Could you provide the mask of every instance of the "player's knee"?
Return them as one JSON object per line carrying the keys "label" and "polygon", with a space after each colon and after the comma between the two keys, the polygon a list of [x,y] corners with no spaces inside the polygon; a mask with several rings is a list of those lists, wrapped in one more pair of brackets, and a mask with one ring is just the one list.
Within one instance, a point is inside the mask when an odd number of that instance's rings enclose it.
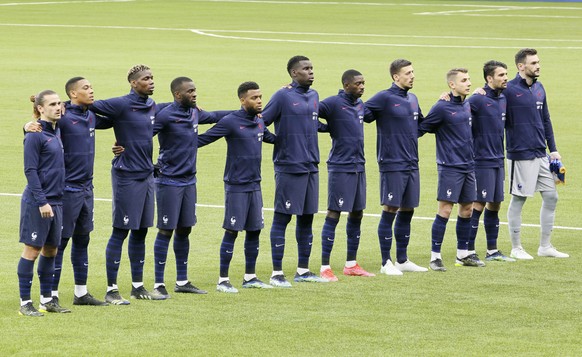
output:
{"label": "player's knee", "polygon": [[291,221],[291,215],[282,213],[275,212],[273,219],[274,224],[275,222],[286,225]]}
{"label": "player's knee", "polygon": [[180,236],[187,236],[191,233],[192,229],[191,227],[181,227],[176,229],[176,234]]}
{"label": "player's knee", "polygon": [[311,226],[313,221],[314,215],[312,214],[305,214],[303,215],[298,215],[297,218],[297,222],[299,226]]}
{"label": "player's knee", "polygon": [[[163,235],[169,237],[171,237],[173,232],[172,230],[159,229],[158,232]],[[178,230],[175,231],[178,233]]]}
{"label": "player's knee", "polygon": [[348,215],[348,216],[350,219],[354,219],[359,220],[363,218],[363,210],[361,210],[359,211],[350,212]]}
{"label": "player's knee", "polygon": [[340,212],[339,211],[329,210],[327,212],[327,218],[335,219],[338,220],[340,216]]}
{"label": "player's knee", "polygon": [[555,209],[556,206],[558,201],[558,196],[557,191],[553,190],[555,191],[546,191],[542,192],[542,197],[544,206],[549,207],[547,208]]}

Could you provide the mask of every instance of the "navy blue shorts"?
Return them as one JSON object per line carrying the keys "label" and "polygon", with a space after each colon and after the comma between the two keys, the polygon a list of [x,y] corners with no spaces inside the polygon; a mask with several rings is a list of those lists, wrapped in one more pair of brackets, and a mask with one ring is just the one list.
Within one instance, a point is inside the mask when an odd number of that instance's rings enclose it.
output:
{"label": "navy blue shorts", "polygon": [[51,205],[54,216],[51,218],[42,218],[40,212],[39,208],[36,204],[32,204],[21,199],[20,230],[20,242],[30,246],[38,247],[49,246],[57,247],[60,245],[62,224],[62,206],[58,205]]}
{"label": "navy blue shorts", "polygon": [[505,176],[504,167],[499,168],[475,168],[475,174],[477,185],[477,202],[504,202],[504,180]]}
{"label": "navy blue shorts", "polygon": [[328,210],[347,212],[352,212],[364,210],[366,207],[366,177],[365,172],[356,173],[336,172],[328,172]]}
{"label": "navy blue shorts", "polygon": [[225,213],[224,217],[223,228],[232,231],[243,231],[241,230],[254,231],[260,230],[264,227],[263,204],[261,191],[241,192],[225,192]]}
{"label": "navy blue shorts", "polygon": [[112,169],[113,208],[113,227],[128,230],[136,230],[153,226],[154,206],[154,186],[153,175],[148,176],[146,179],[140,180],[131,179],[123,177],[118,177]]}
{"label": "navy blue shorts", "polygon": [[275,201],[274,208],[275,212],[286,214],[295,215],[314,214],[318,212],[319,184],[319,172],[297,174],[289,173],[275,172]]}
{"label": "navy blue shorts", "polygon": [[437,201],[446,201],[454,203],[468,203],[475,202],[477,197],[475,174],[474,171],[468,172],[461,172],[439,167],[438,172],[438,182]]}
{"label": "navy blue shorts", "polygon": [[172,230],[177,228],[190,227],[194,226],[197,222],[196,213],[197,190],[195,184],[184,186],[175,186],[160,184],[156,184],[157,220],[157,229]]}
{"label": "navy blue shorts", "polygon": [[419,206],[420,188],[420,179],[419,170],[410,170],[408,171],[394,171],[380,172],[380,193],[381,197],[380,201],[381,205],[405,208],[414,208]]}
{"label": "navy blue shorts", "polygon": [[79,234],[87,234],[94,230],[94,200],[93,189],[87,188],[82,191],[75,192],[69,191],[64,191],[62,209],[63,215],[62,224],[63,222],[62,237],[66,238],[70,238],[74,233]]}

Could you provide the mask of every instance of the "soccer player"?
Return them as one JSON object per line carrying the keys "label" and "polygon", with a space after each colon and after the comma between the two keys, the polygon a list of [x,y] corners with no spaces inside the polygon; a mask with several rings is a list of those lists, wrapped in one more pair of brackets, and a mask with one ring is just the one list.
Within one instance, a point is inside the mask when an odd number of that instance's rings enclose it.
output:
{"label": "soccer player", "polygon": [[55,261],[55,269],[52,287],[52,295],[58,302],[58,289],[62,268],[64,253],[70,240],[72,241],[71,256],[75,282],[73,305],[82,305],[103,306],[108,304],[93,297],[88,291],[87,287],[88,265],[88,247],[90,239],[90,233],[93,229],[93,216],[94,200],[92,179],[95,154],[95,129],[103,129],[112,127],[111,122],[105,118],[97,116],[88,108],[94,101],[94,93],[91,83],[83,77],[73,77],[65,84],[65,90],[70,100],[65,106],[66,110],[59,122],[61,137],[64,146],[66,175],[63,199],[63,225],[61,241]]}
{"label": "soccer player", "polygon": [[242,288],[272,288],[272,286],[264,283],[256,277],[255,266],[259,251],[259,238],[260,232],[263,227],[263,203],[260,185],[261,177],[262,142],[274,143],[275,137],[265,127],[263,120],[258,115],[262,110],[262,94],[257,82],[244,82],[238,88],[238,95],[241,105],[241,109],[225,117],[209,130],[198,137],[198,146],[202,147],[224,137],[227,143],[227,155],[224,172],[225,198],[225,212],[223,226],[225,230],[220,249],[220,274],[217,286],[217,291],[227,293],[238,293],[237,289],[230,283],[229,274],[230,263],[233,255],[235,240],[239,231],[246,230],[246,234],[244,246],[245,256],[245,272],[242,284]]}
{"label": "soccer player", "polygon": [[296,229],[296,238],[298,249],[298,265],[294,281],[299,282],[327,282],[327,280],[309,271],[309,261],[313,238],[312,228],[313,216],[318,211],[319,179],[318,166],[319,162],[318,129],[321,124],[318,119],[319,105],[319,97],[317,92],[310,88],[314,80],[313,64],[306,56],[294,56],[287,62],[287,71],[293,82],[276,92],[271,98],[262,114],[266,125],[274,124],[276,137],[273,153],[276,186],[275,193],[275,211],[270,234],[273,266],[273,272],[269,283],[276,287],[290,288],[291,284],[285,278],[282,267],[285,244],[285,232],[293,214],[297,216]]}
{"label": "soccer player", "polygon": [[[51,90],[44,90],[31,99],[34,103],[35,117],[40,119],[39,123],[42,128],[42,132],[26,133],[24,140],[24,172],[27,179],[27,185],[22,195],[21,204],[20,229],[20,242],[24,244],[24,249],[18,264],[17,271],[20,294],[20,315],[38,317],[43,316],[43,312],[67,313],[71,311],[60,306],[58,301],[53,298],[51,292],[54,269],[54,262],[61,237],[62,215],[62,199],[65,181],[65,169],[63,148],[57,123],[61,116],[61,102],[57,93]],[[31,297],[31,290],[34,271],[34,264],[38,257],[38,264],[37,271],[39,278],[41,295],[39,309],[34,308]]]}
{"label": "soccer player", "polygon": [[320,276],[330,281],[338,281],[330,266],[330,256],[334,244],[336,227],[339,222],[341,212],[349,212],[346,226],[347,242],[347,257],[343,271],[344,275],[355,276],[376,276],[360,267],[356,260],[360,240],[361,228],[361,223],[366,202],[366,186],[363,123],[366,115],[371,116],[360,99],[364,92],[365,82],[363,75],[358,71],[352,69],[344,72],[341,79],[343,87],[337,95],[325,99],[319,103],[319,116],[327,121],[328,128],[332,139],[332,146],[327,163],[328,171],[328,211],[322,231],[322,265],[320,271]]}
{"label": "soccer player", "polygon": [[540,212],[540,244],[538,250],[538,256],[546,257],[567,258],[568,254],[559,251],[551,245],[551,232],[553,227],[558,196],[554,180],[550,171],[546,150],[550,151],[550,160],[562,160],[558,152],[548,109],[545,89],[538,79],[540,72],[540,61],[535,49],[525,48],[518,51],[515,56],[515,62],[518,72],[515,78],[509,82],[507,88],[504,93],[507,99],[506,134],[506,146],[509,170],[511,200],[509,204],[507,214],[509,231],[512,243],[511,257],[518,259],[534,259],[523,248],[521,244],[521,212],[527,197],[532,197],[535,192],[539,191],[543,200]]}
{"label": "soccer player", "polygon": [[433,106],[428,114],[418,127],[419,137],[428,132],[436,134],[436,160],[438,168],[438,211],[432,226],[432,243],[430,269],[437,271],[446,271],[441,255],[441,247],[449,218],[455,203],[459,204],[456,229],[457,239],[457,253],[456,266],[485,266],[477,261],[468,253],[468,247],[470,231],[472,204],[476,199],[476,188],[473,153],[473,142],[471,128],[471,114],[470,105],[465,99],[469,93],[471,85],[468,70],[463,68],[454,68],[447,73],[446,78],[450,91],[450,101],[440,100]]}
{"label": "soccer player", "polygon": [[90,109],[99,114],[112,119],[117,143],[124,147],[124,151],[112,161],[113,217],[113,230],[106,249],[107,291],[104,301],[117,305],[128,305],[129,301],[124,299],[118,291],[117,278],[123,243],[129,233],[128,251],[130,260],[132,280],[131,297],[137,299],[159,299],[159,296],[150,294],[143,285],[143,267],[145,260],[145,240],[148,228],[153,225],[154,198],[153,166],[152,159],[153,143],[152,136],[156,110],[155,102],[149,97],[154,92],[154,80],[150,68],[144,65],[134,65],[128,72],[127,79],[131,87],[130,93],[124,96],[94,102]]}
{"label": "soccer player", "polygon": [[[372,112],[377,128],[377,157],[381,178],[381,204],[383,209],[378,228],[378,235],[382,260],[381,273],[389,275],[401,275],[405,272],[425,272],[429,269],[419,266],[408,259],[407,248],[409,243],[411,228],[411,222],[415,207],[419,206],[420,186],[420,180],[418,164],[418,124],[424,119],[416,96],[409,92],[413,87],[415,77],[412,62],[405,59],[397,59],[390,64],[390,73],[393,83],[390,88],[379,92],[366,102],[366,107]],[[393,232],[396,240],[396,264],[393,264],[390,252],[392,243]]]}
{"label": "soccer player", "polygon": [[475,250],[475,240],[479,225],[480,217],[484,211],[484,222],[487,244],[486,261],[515,261],[515,259],[506,256],[497,248],[497,243],[499,228],[499,212],[501,203],[504,199],[504,149],[503,142],[507,103],[502,91],[507,88],[507,67],[504,63],[492,60],[484,63],[483,72],[486,84],[483,88],[485,95],[473,95],[468,99],[471,109],[474,146],[475,173],[477,188],[477,200],[473,204],[471,219],[471,232],[468,246],[469,254],[474,256],[474,260],[480,260]]}
{"label": "soccer player", "polygon": [[198,129],[198,124],[204,124],[215,123],[231,111],[206,112],[197,108],[197,93],[195,85],[191,78],[183,77],[177,77],[171,83],[170,88],[174,98],[174,102],[159,112],[156,117],[153,129],[153,134],[158,136],[160,147],[158,161],[159,172],[156,178],[157,224],[158,232],[154,245],[154,256],[155,284],[152,293],[162,298],[169,298],[164,281],[164,275],[170,239],[174,233],[173,249],[176,257],[176,268],[177,276],[174,291],[178,293],[185,293],[206,294],[207,292],[194,286],[188,279],[188,260],[190,245],[189,238],[192,228],[196,223],[196,168]]}

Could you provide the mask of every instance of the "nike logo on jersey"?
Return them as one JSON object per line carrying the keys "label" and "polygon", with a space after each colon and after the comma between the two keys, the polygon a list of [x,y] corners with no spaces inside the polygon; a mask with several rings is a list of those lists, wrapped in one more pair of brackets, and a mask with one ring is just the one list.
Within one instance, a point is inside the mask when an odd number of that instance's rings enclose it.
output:
{"label": "nike logo on jersey", "polygon": [[517,92],[516,97],[520,97],[523,96],[523,93],[518,93]]}
{"label": "nike logo on jersey", "polygon": [[232,251],[226,250],[227,255],[228,254],[232,254],[234,252]]}
{"label": "nike logo on jersey", "polygon": [[333,241],[335,240],[329,237],[327,237],[327,240],[331,242],[335,242]]}
{"label": "nike logo on jersey", "polygon": [[397,103],[393,105],[395,106],[393,107],[398,107],[402,104]]}
{"label": "nike logo on jersey", "polygon": [[114,264],[120,264],[120,261],[114,261]]}
{"label": "nike logo on jersey", "polygon": [[457,114],[457,112],[451,112],[449,113],[453,116]]}
{"label": "nike logo on jersey", "polygon": [[159,261],[158,264],[160,265],[164,265],[167,263],[164,261]]}
{"label": "nike logo on jersey", "polygon": [[286,244],[275,244],[276,249],[277,248],[282,247]]}
{"label": "nike logo on jersey", "polygon": [[72,124],[74,125],[78,123],[80,121],[76,120],[72,120]]}
{"label": "nike logo on jersey", "polygon": [[301,104],[299,103],[294,103],[296,102],[292,103],[293,106],[297,106]]}
{"label": "nike logo on jersey", "polygon": [[486,103],[486,106],[489,107],[493,105],[492,103]]}
{"label": "nike logo on jersey", "polygon": [[145,261],[146,260],[140,260],[140,262],[142,265]]}

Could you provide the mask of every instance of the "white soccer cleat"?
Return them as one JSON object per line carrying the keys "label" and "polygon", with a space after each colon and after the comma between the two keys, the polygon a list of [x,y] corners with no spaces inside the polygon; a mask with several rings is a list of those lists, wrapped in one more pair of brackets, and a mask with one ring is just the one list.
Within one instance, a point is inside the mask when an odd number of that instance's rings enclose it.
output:
{"label": "white soccer cleat", "polygon": [[388,260],[385,265],[381,267],[380,273],[392,276],[399,276],[404,274],[394,266],[391,260]]}
{"label": "white soccer cleat", "polygon": [[407,260],[407,261],[401,264],[397,262],[396,261],[395,268],[402,272],[427,272],[428,270],[427,268],[421,267],[417,265],[409,260]]}
{"label": "white soccer cleat", "polygon": [[568,258],[570,256],[569,255],[565,253],[559,251],[558,252],[556,248],[551,245],[550,245],[546,247],[541,247],[541,245],[538,249],[538,256],[543,257]]}
{"label": "white soccer cleat", "polygon": [[510,257],[521,260],[533,260],[534,258],[530,255],[520,246],[521,247],[513,248],[511,251]]}

